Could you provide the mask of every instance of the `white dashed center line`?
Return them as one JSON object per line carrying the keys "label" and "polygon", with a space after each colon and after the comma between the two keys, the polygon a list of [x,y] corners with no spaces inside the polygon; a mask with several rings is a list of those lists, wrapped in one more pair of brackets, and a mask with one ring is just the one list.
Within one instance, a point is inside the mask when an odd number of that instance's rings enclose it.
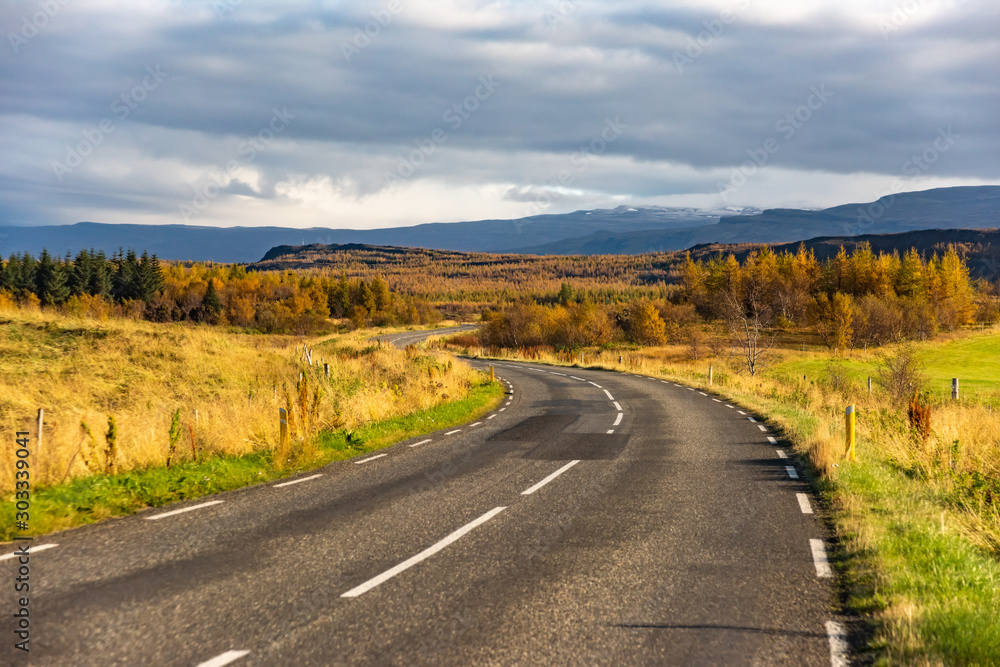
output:
{"label": "white dashed center line", "polygon": [[411,448],[426,444],[432,441],[432,439],[426,439],[409,445]]}
{"label": "white dashed center line", "polygon": [[176,510],[171,511],[149,517],[145,517],[146,520],[156,520],[184,513],[210,506],[220,504],[224,501],[219,500],[211,501]]}
{"label": "white dashed center line", "polygon": [[534,485],[522,492],[521,495],[530,495],[540,489],[560,475],[567,471],[581,461],[577,460],[573,460],[549,475]]}
{"label": "white dashed center line", "polygon": [[613,422],[613,426],[619,426],[623,418],[623,413],[619,412],[614,423]]}
{"label": "white dashed center line", "polygon": [[610,400],[614,401],[614,397],[611,394],[607,389],[603,389],[604,392]]}
{"label": "white dashed center line", "polygon": [[385,582],[413,566],[435,554],[503,511],[506,507],[497,507],[455,531],[430,547],[392,568],[356,587],[342,594],[341,597],[352,598],[357,597]]}
{"label": "white dashed center line", "polygon": [[618,402],[613,402],[613,404],[618,411],[620,412],[623,410]]}

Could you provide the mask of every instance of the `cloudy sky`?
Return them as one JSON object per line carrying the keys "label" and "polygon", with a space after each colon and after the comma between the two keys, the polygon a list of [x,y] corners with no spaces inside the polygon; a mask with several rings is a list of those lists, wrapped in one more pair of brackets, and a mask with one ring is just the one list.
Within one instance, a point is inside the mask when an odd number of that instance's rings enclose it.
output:
{"label": "cloudy sky", "polygon": [[2,0],[0,15],[0,225],[70,224],[78,221],[369,228],[437,221],[501,218],[620,205],[818,207],[874,199],[885,192],[1000,182],[1000,6],[995,0],[683,0],[668,2],[565,0],[378,0],[367,2],[324,0]]}

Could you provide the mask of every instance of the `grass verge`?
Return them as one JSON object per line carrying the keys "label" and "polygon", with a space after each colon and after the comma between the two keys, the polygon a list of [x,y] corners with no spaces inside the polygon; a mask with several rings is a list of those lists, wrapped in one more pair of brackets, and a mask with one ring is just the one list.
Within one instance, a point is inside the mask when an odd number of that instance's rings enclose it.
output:
{"label": "grass verge", "polygon": [[[169,468],[157,466],[116,475],[100,475],[78,478],[67,483],[34,489],[31,498],[31,534],[40,535],[168,504],[270,481],[370,452],[418,435],[473,420],[493,409],[501,400],[503,391],[498,382],[472,385],[466,397],[406,415],[369,423],[354,430],[324,431],[319,433],[314,456],[299,458],[283,465],[276,461],[272,450],[241,455],[219,455],[203,461],[189,461]],[[4,499],[0,540],[11,540],[15,533],[13,496]]]}

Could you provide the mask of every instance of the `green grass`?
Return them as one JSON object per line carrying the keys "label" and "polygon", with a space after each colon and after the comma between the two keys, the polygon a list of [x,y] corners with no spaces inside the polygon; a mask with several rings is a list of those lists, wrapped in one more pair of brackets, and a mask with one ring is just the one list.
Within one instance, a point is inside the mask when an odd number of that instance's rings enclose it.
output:
{"label": "green grass", "polygon": [[[317,439],[318,448],[315,456],[279,466],[269,451],[240,456],[218,456],[202,461],[191,461],[170,468],[156,467],[114,475],[102,475],[80,478],[64,484],[34,489],[31,496],[30,523],[32,535],[40,535],[172,503],[270,481],[370,452],[418,435],[470,421],[493,409],[504,395],[500,384],[475,385],[467,397],[444,403],[424,411],[369,424],[352,432],[321,432]],[[3,503],[0,539],[6,541],[24,533],[16,531],[13,496],[8,496]]]}
{"label": "green grass", "polygon": [[[1000,335],[993,332],[942,342],[923,343],[915,345],[918,357],[923,364],[929,393],[937,399],[950,398],[952,378],[960,378],[960,393],[963,400],[979,402],[1000,400]],[[768,372],[787,381],[805,376],[811,381],[826,381],[831,354],[808,354],[809,358],[781,363]],[[877,377],[878,369],[877,357],[865,360],[853,358],[850,352],[839,360],[850,379],[862,387],[868,376]]]}
{"label": "green grass", "polygon": [[848,606],[861,614],[878,615],[882,620],[871,648],[878,664],[941,663],[951,665],[1000,664],[1000,623],[996,617],[1000,604],[1000,563],[972,545],[939,509],[926,485],[899,475],[882,461],[845,464],[832,493],[827,494],[834,503],[843,498],[851,499],[836,517],[840,534],[859,538],[844,540],[848,558],[840,564],[848,596]]}

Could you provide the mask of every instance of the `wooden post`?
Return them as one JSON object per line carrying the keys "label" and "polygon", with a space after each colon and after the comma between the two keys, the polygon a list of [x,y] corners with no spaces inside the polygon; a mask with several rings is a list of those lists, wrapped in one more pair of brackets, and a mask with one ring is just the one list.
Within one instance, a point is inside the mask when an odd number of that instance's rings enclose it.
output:
{"label": "wooden post", "polygon": [[329,364],[325,362],[324,363],[324,374],[327,379],[329,379],[330,375]]}
{"label": "wooden post", "polygon": [[854,404],[847,406],[845,414],[846,428],[846,456],[851,461],[856,461],[855,448],[855,407]]}
{"label": "wooden post", "polygon": [[279,408],[279,424],[280,428],[279,445],[279,452],[284,453],[286,450],[288,442],[288,431],[287,412],[285,408]]}
{"label": "wooden post", "polygon": [[41,460],[43,440],[44,412],[44,408],[38,408],[37,417],[37,438],[36,455],[37,459],[36,466]]}
{"label": "wooden post", "polygon": [[490,375],[490,380],[491,384],[495,382],[495,374],[493,365],[489,365]]}
{"label": "wooden post", "polygon": [[619,355],[619,362],[617,362],[621,365],[623,361],[623,356],[621,355]]}
{"label": "wooden post", "polygon": [[959,400],[959,378],[952,378],[952,400]]}
{"label": "wooden post", "polygon": [[713,386],[713,372],[714,370],[712,365],[709,366],[708,378],[708,382],[709,386]]}

